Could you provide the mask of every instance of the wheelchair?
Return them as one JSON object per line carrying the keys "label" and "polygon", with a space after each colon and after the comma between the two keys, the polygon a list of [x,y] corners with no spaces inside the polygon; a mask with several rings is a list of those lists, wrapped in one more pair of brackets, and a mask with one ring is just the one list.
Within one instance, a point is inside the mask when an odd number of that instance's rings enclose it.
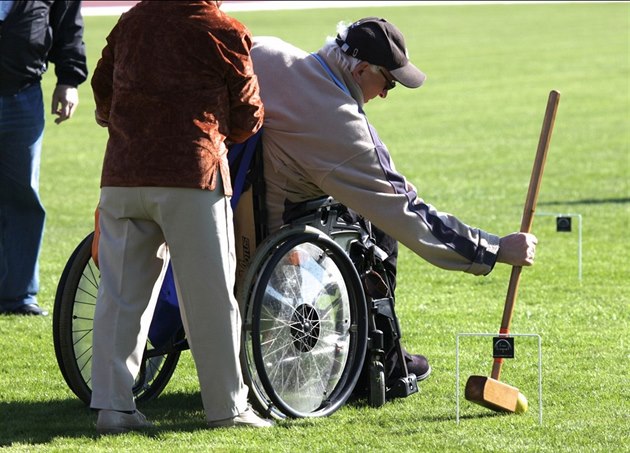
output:
{"label": "wheelchair", "polygon": [[[369,226],[346,220],[346,207],[327,197],[302,204],[290,223],[273,234],[265,232],[263,187],[260,171],[248,173],[248,188],[234,213],[237,220],[242,209],[249,213],[246,231],[236,227],[238,265],[236,294],[242,314],[241,361],[244,379],[250,390],[250,402],[263,416],[277,418],[327,417],[339,408],[354,394],[366,395],[369,406],[380,407],[389,399],[408,396],[418,391],[416,375],[408,373],[400,345],[401,330],[394,312],[393,297],[378,247],[371,241]],[[68,386],[80,400],[89,405],[91,396],[91,359],[93,319],[100,275],[93,253],[94,231],[81,241],[69,258],[58,283],[53,313],[53,339],[58,365]],[[172,376],[182,352],[188,349],[173,285],[167,271],[159,296],[141,366],[133,390],[137,404],[149,401],[163,391]],[[386,385],[385,353],[396,348],[402,376]]]}

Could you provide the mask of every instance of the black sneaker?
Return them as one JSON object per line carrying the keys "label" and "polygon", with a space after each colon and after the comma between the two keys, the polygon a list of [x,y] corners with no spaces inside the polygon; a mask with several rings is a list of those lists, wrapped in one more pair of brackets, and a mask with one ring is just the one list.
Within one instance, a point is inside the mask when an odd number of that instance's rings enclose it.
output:
{"label": "black sneaker", "polygon": [[4,309],[0,308],[0,314],[9,315],[14,315],[37,316],[48,316],[48,311],[44,310],[36,304],[28,304],[26,305],[22,305],[15,308],[9,309]]}

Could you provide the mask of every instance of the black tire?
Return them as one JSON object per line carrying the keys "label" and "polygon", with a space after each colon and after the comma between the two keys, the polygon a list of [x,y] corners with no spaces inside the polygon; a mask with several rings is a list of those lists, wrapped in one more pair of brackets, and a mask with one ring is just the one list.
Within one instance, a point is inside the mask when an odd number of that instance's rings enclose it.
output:
{"label": "black tire", "polygon": [[[100,281],[100,273],[91,255],[91,247],[94,233],[90,233],[76,248],[66,264],[57,287],[53,315],[53,338],[56,357],[61,372],[67,384],[80,400],[89,406],[91,397],[91,371],[93,319],[97,293]],[[136,402],[140,403],[148,401],[161,393],[170,379],[177,365],[180,352],[175,351],[159,355],[148,342],[144,361],[133,389]]]}
{"label": "black tire", "polygon": [[258,249],[243,282],[239,297],[243,313],[242,352],[241,356],[244,379],[250,388],[250,401],[261,413],[275,418],[328,416],[343,405],[352,392],[361,372],[367,346],[367,312],[364,294],[356,269],[342,248],[320,231],[308,226],[301,226],[283,230],[264,241]]}
{"label": "black tire", "polygon": [[368,404],[372,407],[378,408],[384,405],[386,401],[386,390],[384,366],[380,361],[372,361],[369,366],[369,377],[370,375],[369,387]]}

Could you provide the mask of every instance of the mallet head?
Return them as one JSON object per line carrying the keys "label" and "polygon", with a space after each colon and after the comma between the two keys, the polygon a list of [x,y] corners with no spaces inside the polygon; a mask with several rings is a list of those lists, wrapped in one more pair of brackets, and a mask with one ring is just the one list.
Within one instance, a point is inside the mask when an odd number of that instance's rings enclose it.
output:
{"label": "mallet head", "polygon": [[470,401],[493,410],[514,413],[522,413],[526,411],[528,406],[527,400],[524,395],[520,393],[518,389],[495,379],[483,376],[470,376],[466,384],[465,391],[465,398]]}

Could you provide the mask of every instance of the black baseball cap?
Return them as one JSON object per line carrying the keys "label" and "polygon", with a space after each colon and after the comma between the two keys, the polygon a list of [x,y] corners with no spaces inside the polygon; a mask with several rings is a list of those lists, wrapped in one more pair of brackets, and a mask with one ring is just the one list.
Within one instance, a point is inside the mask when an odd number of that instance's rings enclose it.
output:
{"label": "black baseball cap", "polygon": [[403,35],[396,26],[382,18],[374,17],[368,17],[358,20],[349,26],[345,40],[337,35],[336,42],[346,54],[366,62],[386,68],[398,82],[409,88],[416,88],[422,86],[427,76],[409,61]]}

